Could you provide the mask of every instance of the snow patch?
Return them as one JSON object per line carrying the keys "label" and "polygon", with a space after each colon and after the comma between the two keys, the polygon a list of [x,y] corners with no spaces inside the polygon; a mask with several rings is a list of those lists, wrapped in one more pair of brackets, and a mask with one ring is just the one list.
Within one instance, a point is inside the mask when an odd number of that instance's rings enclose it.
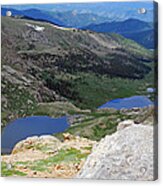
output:
{"label": "snow patch", "polygon": [[26,27],[27,26],[35,30],[36,31],[41,32],[45,30],[45,27],[41,27],[37,25],[33,25],[28,23],[26,23]]}

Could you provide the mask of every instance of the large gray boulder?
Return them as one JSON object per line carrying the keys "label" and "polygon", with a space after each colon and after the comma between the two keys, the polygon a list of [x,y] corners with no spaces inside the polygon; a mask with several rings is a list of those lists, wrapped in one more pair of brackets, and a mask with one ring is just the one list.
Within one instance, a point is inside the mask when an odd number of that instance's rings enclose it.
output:
{"label": "large gray boulder", "polygon": [[118,179],[133,180],[155,180],[154,171],[154,163],[153,134],[153,127],[149,126],[137,125],[133,124],[118,131],[112,135],[106,137],[100,141],[98,145],[94,146],[92,153],[88,157],[83,167],[77,176],[77,178],[102,179],[113,179],[120,180]]}

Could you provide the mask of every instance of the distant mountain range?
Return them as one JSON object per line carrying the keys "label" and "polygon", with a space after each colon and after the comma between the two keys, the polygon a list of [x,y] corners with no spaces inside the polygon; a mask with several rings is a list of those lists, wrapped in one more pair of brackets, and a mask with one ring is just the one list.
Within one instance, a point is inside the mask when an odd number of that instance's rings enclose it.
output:
{"label": "distant mountain range", "polygon": [[128,20],[117,22],[107,22],[99,24],[92,24],[82,28],[82,29],[91,30],[96,32],[109,33],[116,33],[124,36],[125,37],[133,40],[147,48],[151,49],[155,48],[154,35],[154,29],[152,24],[150,23],[135,19],[128,19]]}
{"label": "distant mountain range", "polygon": [[[59,13],[71,12],[75,11],[78,14],[95,14],[102,17],[106,17],[108,20],[113,21],[121,21],[132,18],[139,19],[147,22],[151,22],[153,18],[153,12],[154,4],[149,1],[144,1],[142,2],[139,1],[135,2],[107,2],[87,3],[70,3],[54,4],[56,3],[50,4],[41,4],[29,5],[31,4],[25,5],[7,5],[2,7],[7,8],[11,8],[19,10],[36,9],[43,11],[54,12],[61,12]],[[142,14],[137,13],[139,8],[145,8],[147,11],[147,13],[142,15]]]}
{"label": "distant mountain range", "polygon": [[21,10],[23,11],[19,10],[18,10],[10,8],[2,8],[1,10],[1,14],[2,16],[6,16],[6,12],[9,11],[13,12],[12,13],[12,16],[22,16],[28,18],[30,18],[36,20],[46,21],[51,23],[54,24],[62,26],[64,26],[64,24],[58,19],[56,19],[48,13],[40,10],[35,9]]}
{"label": "distant mountain range", "polygon": [[155,38],[157,35],[157,33],[155,33],[154,29],[150,29],[145,31],[140,31],[131,33],[123,34],[124,37],[125,35],[125,37],[133,40],[145,47],[149,49],[156,49],[157,47],[157,38]]}
{"label": "distant mountain range", "polygon": [[[123,35],[125,37],[133,40],[137,42],[147,48],[152,49],[156,48],[155,44],[158,44],[154,42],[154,31],[153,26],[151,22],[147,22],[132,18],[122,21],[118,21],[120,17],[118,19],[115,15],[115,21],[110,21],[114,18],[110,18],[106,15],[102,15],[96,14],[91,11],[83,11],[78,9],[74,9],[74,10],[68,8],[63,11],[64,12],[58,11],[60,9],[56,7],[55,11],[52,9],[34,9],[38,7],[35,7],[35,5],[33,9],[31,5],[31,9],[29,9],[19,10],[11,8],[12,7],[20,9],[20,7],[18,6],[3,6],[1,12],[1,16],[5,16],[7,11],[11,11],[13,16],[22,16],[26,18],[31,19],[49,22],[56,25],[67,27],[72,27],[91,30],[96,32],[109,33],[111,32]],[[114,11],[109,14],[113,14],[114,16]],[[124,16],[123,15],[123,19],[128,17]],[[69,7],[68,4],[67,7]],[[138,15],[137,18],[139,18]],[[58,7],[60,6],[55,6]],[[94,9],[93,10],[96,12]],[[127,16],[130,17],[132,16]]]}
{"label": "distant mountain range", "polygon": [[89,29],[97,32],[104,32],[102,33],[112,32],[121,34],[137,32],[138,31],[142,31],[147,30],[152,28],[152,25],[146,22],[135,19],[128,19],[128,20],[117,22],[107,22],[99,24],[92,24],[90,25],[85,27],[85,29]]}
{"label": "distant mountain range", "polygon": [[6,12],[9,11],[11,11],[13,16],[17,16],[17,15],[30,18],[33,19],[45,21],[62,26],[67,27],[73,27],[77,28],[89,25],[90,24],[94,23],[98,24],[103,22],[108,21],[108,18],[96,15],[97,14],[89,13],[78,13],[74,11],[58,12],[45,11],[43,10],[35,9],[19,10],[11,8],[2,8],[1,14],[2,16],[6,16]]}
{"label": "distant mountain range", "polygon": [[61,20],[59,21],[63,22],[66,27],[73,27],[78,28],[89,25],[93,23],[95,24],[99,24],[110,20],[106,17],[100,16],[96,14],[92,13],[79,13],[75,11],[67,11],[65,12],[48,12],[50,15],[56,19]]}

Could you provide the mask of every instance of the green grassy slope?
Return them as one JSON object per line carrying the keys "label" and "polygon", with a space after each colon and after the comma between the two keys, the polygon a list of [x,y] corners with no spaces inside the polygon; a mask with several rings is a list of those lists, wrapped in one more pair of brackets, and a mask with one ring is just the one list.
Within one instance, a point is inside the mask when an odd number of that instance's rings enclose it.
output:
{"label": "green grassy slope", "polygon": [[[43,106],[46,108],[44,113],[51,114],[54,116],[60,116],[61,113],[57,114],[52,111],[48,110],[48,103],[59,101],[64,102],[66,101],[73,104],[78,108],[85,109],[94,109],[109,100],[122,97],[126,97],[139,94],[146,94],[146,87],[152,87],[151,79],[147,76],[152,77],[152,63],[146,63],[153,60],[151,51],[147,50],[134,42],[117,35],[111,34],[107,35],[86,31],[72,29],[58,28],[48,23],[15,18],[2,17],[2,106],[2,120],[4,124],[16,118],[36,114],[43,113]],[[39,32],[27,25],[31,25],[40,26],[45,28],[44,32]],[[69,113],[66,107],[62,106],[63,113]],[[40,107],[40,102],[45,104]]]}

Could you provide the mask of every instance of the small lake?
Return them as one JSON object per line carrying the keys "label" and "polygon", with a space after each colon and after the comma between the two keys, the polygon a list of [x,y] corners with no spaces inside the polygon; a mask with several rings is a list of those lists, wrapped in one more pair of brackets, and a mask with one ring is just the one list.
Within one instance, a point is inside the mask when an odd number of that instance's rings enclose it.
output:
{"label": "small lake", "polygon": [[11,153],[12,150],[16,143],[30,136],[35,136],[35,135],[39,136],[44,135],[53,134],[61,132],[64,132],[69,126],[67,119],[67,117],[56,118],[52,118],[47,116],[30,116],[32,117],[21,118],[14,121],[7,125],[4,129],[2,133],[1,142],[2,142],[1,146],[2,146],[1,152],[4,153]]}
{"label": "small lake", "polygon": [[152,105],[153,105],[153,103],[148,97],[144,96],[131,96],[133,97],[126,98],[122,98],[116,99],[109,101],[101,106],[99,107],[97,108],[99,109],[106,108],[110,108],[119,109],[117,110],[125,108],[126,109],[130,109],[136,107],[141,108],[146,107]]}

